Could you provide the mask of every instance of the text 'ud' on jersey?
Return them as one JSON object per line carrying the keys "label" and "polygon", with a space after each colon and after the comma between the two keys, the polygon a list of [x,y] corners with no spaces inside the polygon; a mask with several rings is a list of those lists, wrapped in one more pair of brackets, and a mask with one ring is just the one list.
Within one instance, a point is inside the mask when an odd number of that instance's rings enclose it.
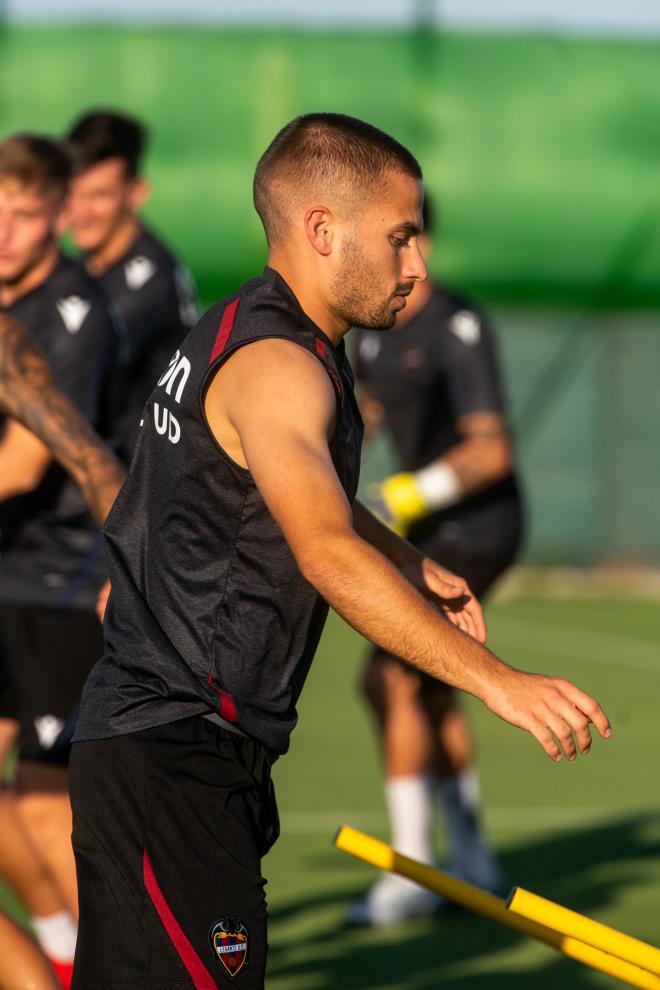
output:
{"label": "text 'ud' on jersey", "polygon": [[[0,602],[63,607],[93,607],[105,573],[101,538],[78,487],[65,470],[53,461],[35,490],[5,502],[0,509],[2,533],[2,558],[0,562]],[[53,272],[44,282],[20,298],[5,311],[24,325],[48,364],[57,385],[92,422],[97,426],[102,383],[107,367],[115,331],[105,300],[96,283],[79,264],[61,255]]]}
{"label": "text 'ud' on jersey", "polygon": [[104,656],[89,677],[76,738],[88,739],[119,735],[193,715],[215,712],[277,753],[285,752],[296,720],[296,704],[323,629],[329,606],[300,573],[292,552],[249,473],[225,454],[209,429],[203,410],[205,388],[219,365],[239,349],[264,338],[286,338],[311,352],[322,363],[335,389],[338,414],[330,449],[336,472],[349,499],[354,499],[358,483],[362,424],[353,393],[353,376],[342,344],[335,347],[303,312],[291,290],[277,273],[269,270],[208,311],[171,359],[149,399],[129,477],[109,517],[105,531],[113,591],[106,616]]}

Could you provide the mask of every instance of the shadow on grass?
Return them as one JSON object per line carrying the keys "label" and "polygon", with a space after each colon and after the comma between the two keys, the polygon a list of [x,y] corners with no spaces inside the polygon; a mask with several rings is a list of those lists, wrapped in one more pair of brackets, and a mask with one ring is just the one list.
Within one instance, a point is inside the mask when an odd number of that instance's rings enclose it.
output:
{"label": "shadow on grass", "polygon": [[[489,972],[485,957],[508,951],[526,942],[523,936],[462,910],[448,910],[428,919],[409,922],[395,930],[367,931],[346,930],[337,924],[337,914],[358,890],[344,887],[316,896],[295,899],[275,909],[271,915],[271,955],[268,974],[282,986],[308,987],[338,990],[385,990],[389,987],[429,990],[440,987],[456,990],[515,990],[532,987],[536,990],[554,990],[559,985],[585,990],[597,984],[592,971],[547,949],[540,964],[537,958],[526,969],[517,961],[513,970]],[[647,869],[643,860],[660,855],[659,816],[648,814],[609,822],[600,827],[558,834],[509,850],[500,857],[509,876],[523,886],[593,917],[617,900],[625,888],[655,881],[655,874]],[[311,935],[286,939],[285,931],[300,916],[323,915],[334,908],[333,922]],[[339,853],[329,852],[322,869],[336,871]],[[615,865],[616,878],[604,880],[601,867]],[[281,938],[277,929],[284,925]]]}

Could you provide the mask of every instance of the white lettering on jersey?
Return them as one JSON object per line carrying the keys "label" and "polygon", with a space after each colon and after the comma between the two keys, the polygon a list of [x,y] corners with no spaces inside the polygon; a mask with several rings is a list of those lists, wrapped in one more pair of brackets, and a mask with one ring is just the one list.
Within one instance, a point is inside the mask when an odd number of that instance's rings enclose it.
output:
{"label": "white lettering on jersey", "polygon": [[157,270],[155,263],[149,258],[143,255],[139,255],[126,262],[124,269],[126,283],[129,288],[135,291],[140,289],[153,277]]}
{"label": "white lettering on jersey", "polygon": [[63,720],[51,714],[49,715],[39,716],[34,719],[34,725],[40,744],[43,749],[50,749],[54,745],[63,729],[65,724]]}
{"label": "white lettering on jersey", "polygon": [[156,430],[159,435],[166,435],[171,443],[176,444],[179,442],[181,435],[181,430],[179,422],[169,410],[165,407],[160,407],[158,403],[154,402],[153,408],[154,418],[154,423]]}
{"label": "white lettering on jersey", "polygon": [[166,385],[166,391],[168,395],[172,395],[172,390],[177,376],[181,376],[175,396],[175,401],[179,404],[181,400],[182,394],[190,373],[191,368],[190,361],[184,356],[180,356],[178,349],[171,360],[168,368],[158,381],[158,386]]}
{"label": "white lettering on jersey", "polygon": [[374,361],[380,352],[381,348],[381,341],[378,335],[374,334],[363,334],[359,343],[359,357],[366,362]]}
{"label": "white lettering on jersey", "polygon": [[78,333],[83,323],[91,308],[91,303],[77,295],[72,295],[57,301],[56,307],[64,323],[66,330],[71,334]]}
{"label": "white lettering on jersey", "polygon": [[449,328],[462,342],[469,346],[474,346],[479,342],[481,335],[481,329],[479,320],[475,313],[467,310],[462,310],[455,313],[449,321]]}

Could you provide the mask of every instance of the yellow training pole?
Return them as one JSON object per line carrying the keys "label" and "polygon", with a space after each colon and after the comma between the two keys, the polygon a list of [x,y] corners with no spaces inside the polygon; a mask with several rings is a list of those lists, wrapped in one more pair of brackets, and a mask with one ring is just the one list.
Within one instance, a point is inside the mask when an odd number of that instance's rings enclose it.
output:
{"label": "yellow training pole", "polygon": [[512,892],[507,903],[507,908],[517,915],[551,927],[564,935],[572,937],[643,968],[655,974],[660,974],[660,950],[642,941],[622,933],[524,889],[517,886]]}
{"label": "yellow training pole", "polygon": [[423,864],[397,853],[388,845],[350,826],[342,826],[334,840],[337,848],[379,868],[399,874],[473,911],[551,946],[574,960],[601,971],[641,990],[660,990],[660,977],[655,974],[555,930],[507,910],[504,900]]}

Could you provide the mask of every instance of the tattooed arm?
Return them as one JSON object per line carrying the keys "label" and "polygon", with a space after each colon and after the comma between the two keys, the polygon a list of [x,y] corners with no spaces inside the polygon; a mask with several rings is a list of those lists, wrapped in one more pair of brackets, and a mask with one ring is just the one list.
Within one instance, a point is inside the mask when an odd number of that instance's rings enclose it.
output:
{"label": "tattooed arm", "polygon": [[0,316],[0,410],[11,418],[0,444],[0,501],[29,490],[38,484],[53,455],[80,486],[97,523],[102,526],[124,479],[123,471],[111,452],[104,446],[85,419],[55,384],[47,366],[34,347],[28,335],[15,321]]}

